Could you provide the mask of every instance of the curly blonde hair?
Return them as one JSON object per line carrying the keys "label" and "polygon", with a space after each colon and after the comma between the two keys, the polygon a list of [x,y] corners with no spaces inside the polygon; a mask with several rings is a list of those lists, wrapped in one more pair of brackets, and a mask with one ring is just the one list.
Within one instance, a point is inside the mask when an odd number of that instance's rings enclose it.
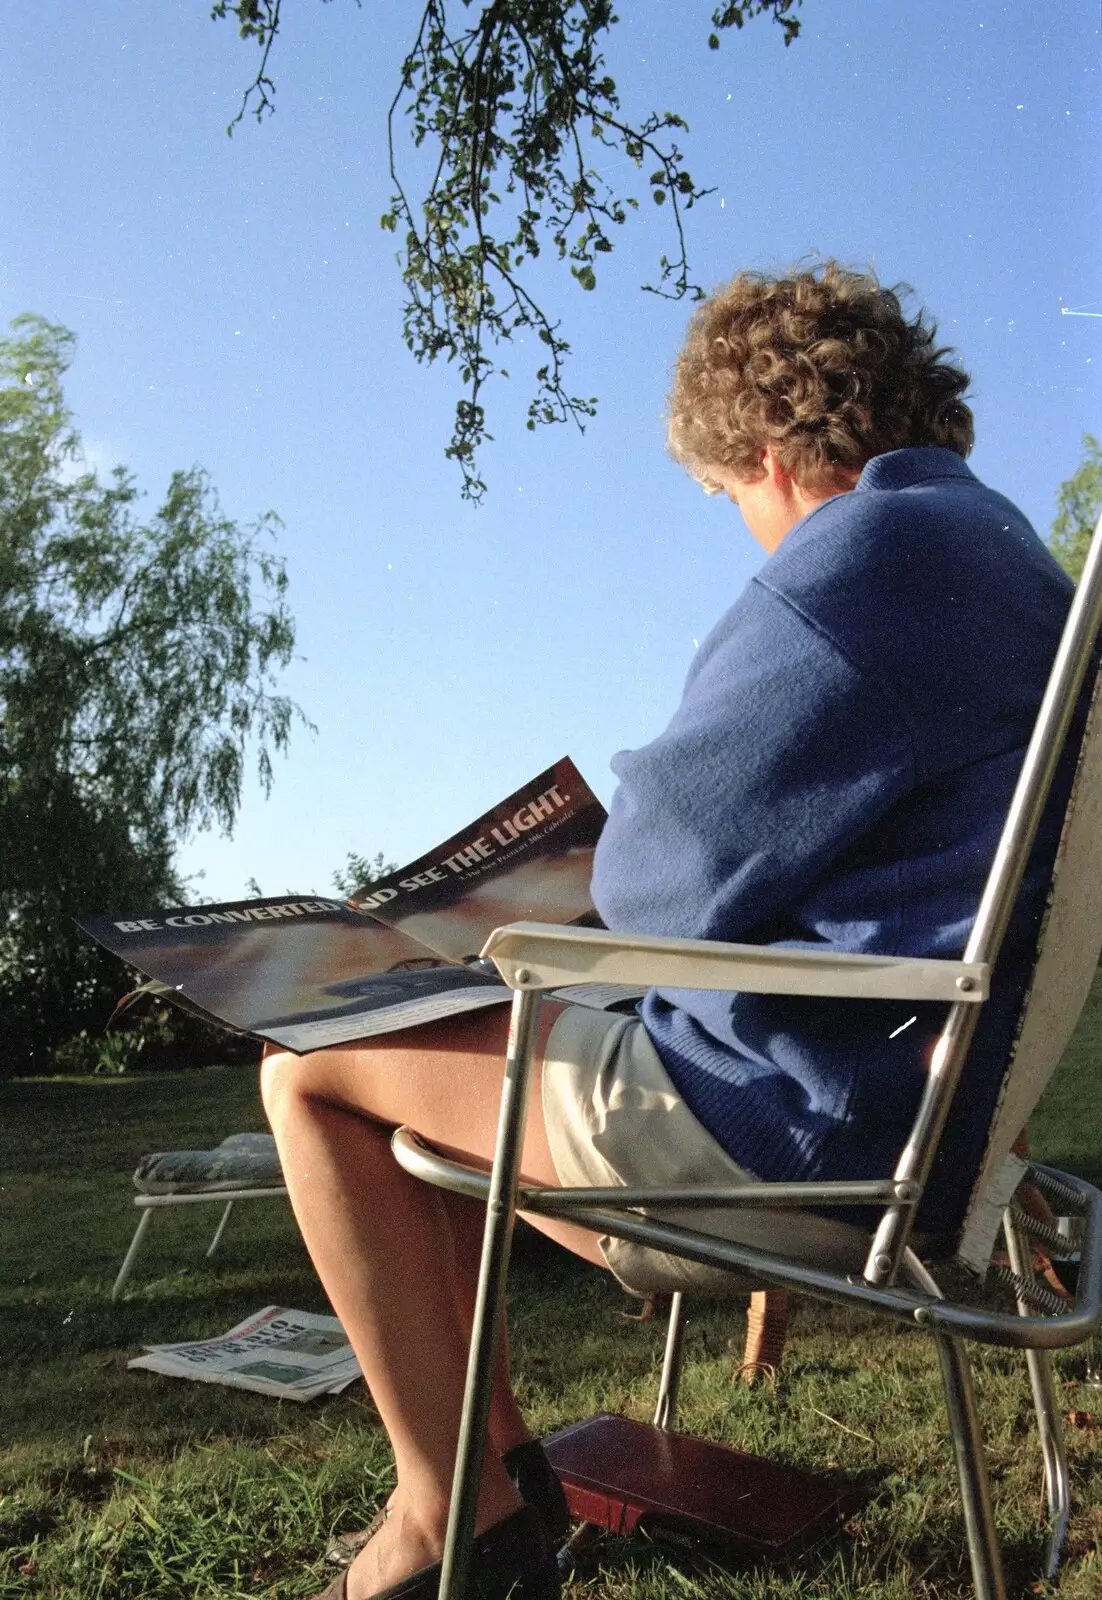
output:
{"label": "curly blonde hair", "polygon": [[719,492],[716,467],[748,480],[760,477],[763,447],[770,446],[779,462],[807,492],[830,494],[877,454],[908,446],[944,446],[966,457],[974,441],[972,412],[960,397],[970,384],[969,374],[946,359],[951,350],[935,347],[936,325],[920,312],[908,322],[899,300],[906,287],[883,288],[874,276],[831,261],[781,277],[743,271],[701,304],[694,314],[677,364],[668,404],[668,446],[672,453],[709,492]]}

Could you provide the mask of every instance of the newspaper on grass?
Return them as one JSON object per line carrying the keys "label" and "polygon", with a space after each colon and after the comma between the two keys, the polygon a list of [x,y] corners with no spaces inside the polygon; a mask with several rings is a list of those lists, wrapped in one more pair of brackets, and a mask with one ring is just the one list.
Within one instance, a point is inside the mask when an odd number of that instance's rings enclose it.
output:
{"label": "newspaper on grass", "polygon": [[[352,901],[293,895],[113,917],[100,915],[81,919],[82,928],[150,980],[139,991],[167,997],[215,1021],[301,1053],[413,1026],[511,999],[511,992],[478,953],[494,928],[519,920],[600,926],[589,892],[594,849],[607,815],[570,760],[563,759],[426,855],[374,883]],[[639,992],[608,984],[587,984],[556,992],[559,997],[604,1009],[632,1006]]]}
{"label": "newspaper on grass", "polygon": [[305,1402],[324,1394],[338,1394],[362,1374],[338,1318],[269,1305],[215,1339],[143,1347],[145,1354],[128,1361],[128,1367],[196,1381],[226,1385],[282,1399]]}

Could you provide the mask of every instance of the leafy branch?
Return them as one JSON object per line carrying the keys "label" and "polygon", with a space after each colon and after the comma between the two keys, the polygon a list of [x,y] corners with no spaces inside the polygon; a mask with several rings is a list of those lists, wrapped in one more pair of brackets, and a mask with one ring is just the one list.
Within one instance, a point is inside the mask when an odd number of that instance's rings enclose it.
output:
{"label": "leafy branch", "polygon": [[[548,247],[585,292],[596,288],[598,257],[612,252],[614,232],[640,203],[602,175],[624,159],[643,174],[652,203],[664,209],[673,242],[645,290],[674,300],[702,295],[692,278],[685,230],[687,212],[710,191],[694,181],[676,137],[688,127],[678,113],[654,111],[637,120],[625,115],[600,47],[618,19],[609,0],[446,0],[424,0],[415,40],[404,60],[387,119],[388,158],[394,193],[380,224],[400,239],[398,261],[407,292],[402,312],[404,341],[418,362],[456,362],[463,388],[446,454],[461,467],[464,497],[479,502],[486,489],[476,461],[481,446],[490,439],[481,392],[491,376],[509,377],[497,349],[529,333],[545,348],[527,411],[527,426],[573,421],[582,431],[598,402],[570,391],[565,373],[572,349],[561,326],[529,288],[527,268]],[[218,0],[214,17],[236,16],[241,34],[261,47],[261,65],[230,128],[250,112],[260,121],[275,108],[268,60],[280,23],[280,0]],[[782,28],[786,46],[799,35],[798,0],[740,0],[714,9],[708,47],[719,49],[721,32],[766,14]],[[404,118],[414,148],[428,154],[428,180],[415,195],[401,175],[396,138]]]}
{"label": "leafy branch", "polygon": [[227,128],[228,135],[251,113],[259,124],[267,114],[274,114],[276,85],[267,72],[269,58],[280,28],[281,16],[281,0],[215,0],[211,13],[212,20],[221,20],[231,14],[237,19],[240,38],[255,40],[261,50],[261,61],[253,80],[244,92],[239,109]]}

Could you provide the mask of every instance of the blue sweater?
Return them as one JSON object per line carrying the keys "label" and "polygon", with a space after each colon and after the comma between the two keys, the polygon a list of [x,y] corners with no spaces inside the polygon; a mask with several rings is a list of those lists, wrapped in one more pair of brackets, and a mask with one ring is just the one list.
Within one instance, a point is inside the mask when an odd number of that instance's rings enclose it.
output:
{"label": "blue sweater", "polygon": [[[675,718],[653,743],[613,758],[619,783],[596,857],[592,894],[606,925],[627,931],[788,946],[955,958],[963,951],[1069,605],[1071,586],[1018,509],[978,481],[958,454],[930,447],[891,452],[869,461],[854,492],[833,497],[799,522],[698,649]],[[641,1015],[674,1084],[699,1120],[739,1164],[764,1180],[889,1176],[916,1110],[927,1060],[946,1011],[942,1005],[818,1000],[696,991],[651,991]],[[959,1224],[977,1168],[1028,976],[1070,776],[1066,759],[1038,838],[989,1001],[985,1006],[919,1221],[923,1228],[946,1232]]]}

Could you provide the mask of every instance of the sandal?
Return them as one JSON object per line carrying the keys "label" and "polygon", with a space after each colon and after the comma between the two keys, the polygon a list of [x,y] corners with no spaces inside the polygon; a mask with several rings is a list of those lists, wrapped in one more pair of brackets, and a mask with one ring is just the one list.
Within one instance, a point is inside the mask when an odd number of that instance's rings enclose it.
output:
{"label": "sandal", "polygon": [[[362,1548],[382,1527],[389,1515],[389,1506],[385,1504],[364,1528],[334,1535],[330,1540],[325,1550],[323,1559],[326,1564],[343,1569],[348,1567]],[[329,1595],[334,1585],[329,1585],[322,1600],[340,1600],[336,1595]]]}
{"label": "sandal", "polygon": [[[540,1516],[534,1508],[525,1504],[474,1539],[470,1576],[464,1591],[464,1600],[559,1600],[561,1586],[556,1562],[546,1538]],[[442,1564],[437,1561],[373,1595],[369,1600],[437,1600]],[[347,1600],[347,1570],[338,1575],[315,1600]]]}
{"label": "sandal", "polygon": [[[526,1504],[533,1507],[539,1515],[550,1547],[555,1551],[562,1546],[569,1534],[570,1520],[565,1493],[539,1440],[529,1440],[504,1453],[502,1463]],[[368,1541],[382,1526],[389,1513],[385,1504],[365,1528],[335,1535],[326,1547],[324,1561],[331,1566],[346,1568]],[[339,1600],[339,1596],[330,1596],[327,1589],[326,1600]]]}

